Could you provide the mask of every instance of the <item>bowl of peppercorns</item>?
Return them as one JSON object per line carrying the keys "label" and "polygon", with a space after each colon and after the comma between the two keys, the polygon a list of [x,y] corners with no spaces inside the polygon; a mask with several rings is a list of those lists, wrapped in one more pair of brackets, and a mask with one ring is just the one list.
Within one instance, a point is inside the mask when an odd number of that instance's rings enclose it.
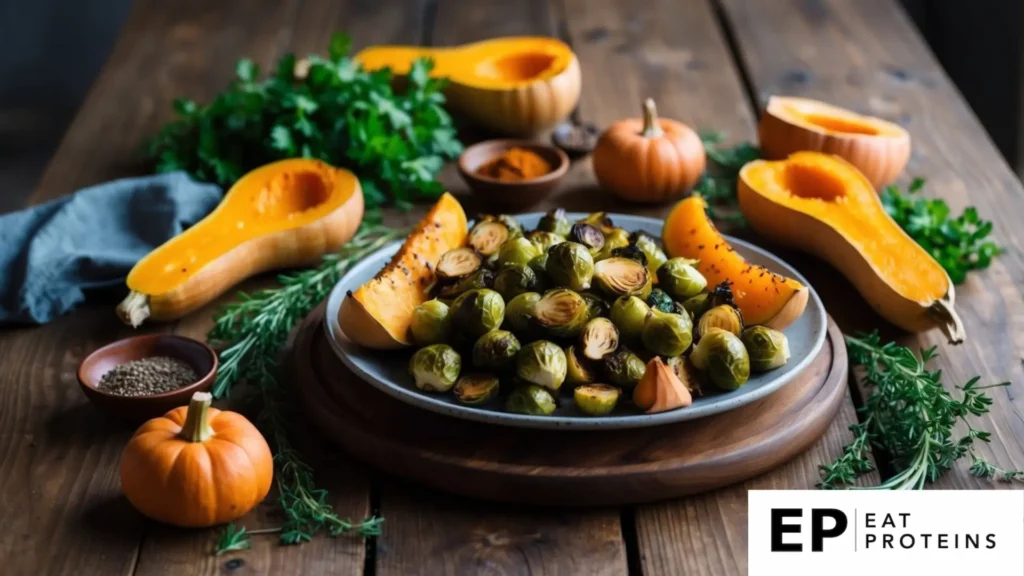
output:
{"label": "bowl of peppercorns", "polygon": [[140,421],[161,416],[175,407],[187,405],[194,392],[208,390],[213,383],[218,366],[217,353],[202,342],[182,336],[165,334],[153,334],[132,337],[114,342],[91,353],[79,364],[78,381],[83,391],[92,403],[108,412],[129,420]]}

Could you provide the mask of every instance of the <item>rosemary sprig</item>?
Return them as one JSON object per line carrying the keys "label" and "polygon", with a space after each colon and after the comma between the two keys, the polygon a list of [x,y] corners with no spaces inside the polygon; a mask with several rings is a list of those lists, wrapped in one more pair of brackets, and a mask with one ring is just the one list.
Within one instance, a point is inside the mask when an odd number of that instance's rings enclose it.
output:
{"label": "rosemary sprig", "polygon": [[[861,422],[850,427],[855,439],[844,448],[843,454],[831,464],[821,465],[822,480],[818,487],[832,489],[852,484],[863,474],[873,469],[867,453],[873,445],[888,454],[897,473],[873,489],[919,489],[936,480],[965,455],[973,457],[972,474],[983,477],[1002,476],[1009,480],[1024,478],[1024,472],[1006,471],[989,464],[974,454],[974,441],[989,441],[990,433],[972,427],[967,418],[986,414],[993,400],[982,391],[988,388],[1007,386],[1010,382],[978,387],[979,376],[956,388],[962,393],[958,400],[941,383],[941,371],[928,371],[925,364],[937,356],[935,347],[921,351],[919,359],[910,349],[891,342],[883,345],[877,332],[857,337],[845,336],[851,363],[864,369],[863,384],[871,393],[860,410]],[[967,426],[967,432],[956,438],[954,427],[961,422]]]}
{"label": "rosemary sprig", "polygon": [[327,491],[315,487],[312,470],[289,442],[289,425],[294,417],[291,396],[276,376],[277,359],[293,326],[324,298],[343,273],[353,264],[375,250],[405,235],[406,231],[392,229],[365,222],[356,235],[339,253],[326,256],[318,268],[278,277],[282,287],[240,295],[240,301],[225,306],[215,317],[215,325],[208,337],[213,344],[223,348],[220,354],[221,364],[213,390],[215,397],[227,396],[238,382],[245,380],[254,385],[262,408],[259,423],[273,446],[279,503],[286,517],[282,527],[249,531],[229,525],[222,531],[215,553],[247,548],[250,534],[279,533],[282,544],[296,544],[310,540],[316,533],[324,531],[333,537],[353,530],[365,536],[378,535],[382,519],[371,517],[355,525],[339,517],[329,503]]}

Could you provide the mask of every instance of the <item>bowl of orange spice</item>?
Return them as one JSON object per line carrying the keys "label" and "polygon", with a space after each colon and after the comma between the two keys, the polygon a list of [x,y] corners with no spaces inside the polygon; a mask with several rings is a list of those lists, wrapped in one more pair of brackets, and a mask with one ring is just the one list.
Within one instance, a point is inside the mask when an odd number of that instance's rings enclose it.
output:
{"label": "bowl of orange spice", "polygon": [[536,204],[554,189],[567,172],[570,164],[568,156],[556,147],[528,140],[499,139],[481,142],[467,148],[459,158],[458,168],[461,175],[473,193],[479,195],[490,205],[503,209],[522,209]]}

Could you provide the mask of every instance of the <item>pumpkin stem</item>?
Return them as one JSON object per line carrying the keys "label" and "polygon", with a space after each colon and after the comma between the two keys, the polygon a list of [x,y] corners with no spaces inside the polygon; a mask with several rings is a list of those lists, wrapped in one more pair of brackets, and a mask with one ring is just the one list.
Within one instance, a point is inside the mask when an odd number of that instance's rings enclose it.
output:
{"label": "pumpkin stem", "polygon": [[215,433],[208,423],[207,413],[212,401],[212,395],[207,392],[196,392],[192,397],[188,406],[185,420],[179,436],[190,442],[203,442],[209,439]]}
{"label": "pumpkin stem", "polygon": [[659,122],[655,103],[652,98],[647,98],[643,104],[643,128],[641,135],[646,138],[651,138],[663,135],[663,131]]}
{"label": "pumpkin stem", "polygon": [[130,291],[129,295],[117,306],[116,311],[120,319],[126,324],[137,327],[143,323],[150,315],[150,311],[148,297],[144,294],[134,291]]}
{"label": "pumpkin stem", "polygon": [[928,311],[930,315],[939,321],[939,328],[947,338],[950,344],[956,345],[963,343],[965,336],[965,330],[961,320],[955,311],[952,300],[948,298],[942,298],[933,303]]}

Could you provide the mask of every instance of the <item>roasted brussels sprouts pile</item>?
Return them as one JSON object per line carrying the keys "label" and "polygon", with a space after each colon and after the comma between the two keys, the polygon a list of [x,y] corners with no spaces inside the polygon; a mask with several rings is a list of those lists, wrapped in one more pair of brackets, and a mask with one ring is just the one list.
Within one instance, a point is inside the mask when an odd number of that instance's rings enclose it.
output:
{"label": "roasted brussels sprouts pile", "polygon": [[524,230],[514,218],[503,215],[482,216],[470,230],[466,246],[446,252],[438,262],[430,299],[415,309],[408,338],[419,348],[410,358],[409,371],[417,388],[430,393],[450,393],[461,404],[503,406],[506,411],[531,415],[550,415],[560,406],[571,406],[575,414],[597,416],[635,408],[627,392],[638,385],[650,360],[659,355],[695,397],[714,389],[731,391],[745,384],[751,374],[780,368],[791,356],[786,335],[765,326],[746,326],[727,283],[709,287],[695,260],[667,257],[657,240],[646,234],[618,228],[607,214],[595,213],[573,222],[560,208],[545,215],[534,230]]}

